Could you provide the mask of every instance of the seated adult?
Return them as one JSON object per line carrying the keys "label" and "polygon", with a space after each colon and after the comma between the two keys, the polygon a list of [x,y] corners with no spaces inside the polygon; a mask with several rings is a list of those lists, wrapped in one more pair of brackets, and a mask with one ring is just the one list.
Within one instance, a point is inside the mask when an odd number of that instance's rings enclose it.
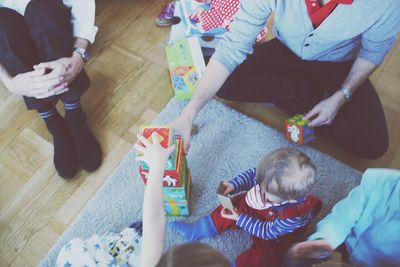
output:
{"label": "seated adult", "polygon": [[309,258],[324,256],[324,254],[338,248],[350,263],[368,267],[385,267],[400,266],[399,258],[400,248],[400,170],[382,169],[368,169],[363,176],[360,185],[352,190],[347,197],[339,202],[333,207],[332,212],[318,223],[316,232],[310,236],[308,241],[296,244],[289,250],[288,257],[293,261],[288,265],[297,267],[309,265],[312,260],[305,260]]}
{"label": "seated adult", "polygon": [[[387,125],[381,103],[373,86],[368,78],[382,62],[394,43],[400,28],[399,1],[307,0],[294,1],[290,0],[242,0],[229,32],[225,34],[211,59],[192,99],[174,122],[175,129],[184,137],[186,151],[189,146],[191,124],[199,111],[214,95],[231,101],[264,102],[272,102],[291,114],[306,113],[306,119],[314,118],[309,126],[317,127],[317,134],[325,135],[338,145],[357,155],[367,158],[377,158],[384,154],[388,147]],[[274,13],[274,33],[276,38],[253,49],[254,40],[272,13]]]}
{"label": "seated adult", "polygon": [[[94,26],[95,14],[95,0],[66,0],[62,1],[48,0],[0,0],[0,79],[8,90],[13,94],[23,96],[28,109],[35,109],[44,121],[53,138],[54,148],[54,165],[60,177],[71,178],[76,174],[79,164],[87,171],[93,171],[100,166],[102,158],[101,147],[89,128],[87,124],[85,115],[80,106],[80,98],[89,87],[90,81],[83,67],[88,58],[87,45],[94,40],[98,28]],[[55,106],[59,99],[64,103],[65,113],[65,119],[58,113]],[[4,117],[8,116],[6,111]]]}

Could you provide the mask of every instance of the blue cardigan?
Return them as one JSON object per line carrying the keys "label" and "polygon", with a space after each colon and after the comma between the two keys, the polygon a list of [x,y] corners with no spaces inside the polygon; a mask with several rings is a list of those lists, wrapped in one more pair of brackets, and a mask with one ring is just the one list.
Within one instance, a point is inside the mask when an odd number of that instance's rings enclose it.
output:
{"label": "blue cardigan", "polygon": [[310,240],[319,239],[323,239],[329,242],[334,249],[344,242],[349,250],[349,256],[352,263],[360,264],[367,267],[389,266],[399,266],[400,244],[400,170],[382,169],[368,169],[363,175],[360,185],[352,190],[347,197],[339,202],[333,207],[332,212],[317,224],[317,231],[309,237]]}
{"label": "blue cardigan", "polygon": [[253,53],[253,44],[258,34],[265,25],[270,15],[274,12],[274,27],[273,31],[276,37],[303,60],[318,61],[345,61],[361,57],[377,65],[381,63],[395,42],[397,34],[400,30],[400,0],[356,0],[350,5],[339,5],[319,27],[314,29],[308,14],[307,8],[304,0],[241,0],[240,7],[230,27],[230,31],[225,34],[212,58],[223,64],[231,72],[246,59],[247,55]]}

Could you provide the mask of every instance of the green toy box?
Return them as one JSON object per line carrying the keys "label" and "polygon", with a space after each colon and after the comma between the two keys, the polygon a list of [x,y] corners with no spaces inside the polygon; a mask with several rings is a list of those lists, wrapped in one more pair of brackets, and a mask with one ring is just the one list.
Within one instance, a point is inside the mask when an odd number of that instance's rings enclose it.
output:
{"label": "green toy box", "polygon": [[190,99],[192,96],[205,70],[205,64],[199,41],[197,37],[190,37],[177,40],[166,47],[166,54],[169,68],[169,72],[173,89],[174,89],[176,98],[181,100]]}

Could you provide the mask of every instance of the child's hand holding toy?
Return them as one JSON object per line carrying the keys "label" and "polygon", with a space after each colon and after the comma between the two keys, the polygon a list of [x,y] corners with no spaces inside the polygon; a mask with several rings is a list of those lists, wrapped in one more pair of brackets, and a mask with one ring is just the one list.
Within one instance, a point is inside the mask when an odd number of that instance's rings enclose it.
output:
{"label": "child's hand holding toy", "polygon": [[227,196],[232,192],[234,191],[234,188],[232,184],[226,181],[222,181],[221,183],[224,188],[222,189],[223,191],[222,190],[222,195]]}
{"label": "child's hand holding toy", "polygon": [[221,211],[221,216],[227,219],[233,220],[237,221],[239,217],[240,214],[238,213],[236,209],[231,209],[223,208]]}
{"label": "child's hand holding toy", "polygon": [[163,170],[167,161],[170,156],[175,149],[175,144],[166,149],[162,147],[157,137],[157,133],[154,131],[151,137],[151,142],[143,136],[138,134],[137,137],[142,142],[142,146],[137,143],[134,145],[137,150],[144,154],[135,158],[135,160],[145,162],[149,166],[150,170],[162,166]]}

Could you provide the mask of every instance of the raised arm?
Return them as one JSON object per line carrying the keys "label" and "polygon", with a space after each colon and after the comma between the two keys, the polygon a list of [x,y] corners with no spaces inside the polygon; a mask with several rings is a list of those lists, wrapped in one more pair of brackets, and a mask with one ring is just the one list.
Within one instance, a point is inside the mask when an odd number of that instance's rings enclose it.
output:
{"label": "raised arm", "polygon": [[183,137],[184,143],[184,148],[187,153],[190,142],[190,134],[192,123],[200,110],[218,91],[235,68],[246,59],[247,55],[253,52],[253,44],[258,34],[265,25],[268,18],[275,6],[275,0],[263,0],[259,1],[249,0],[242,0],[237,14],[236,14],[228,32],[224,34],[224,39],[221,41],[209,63],[203,76],[200,81],[198,86],[191,100],[183,110],[180,115],[173,123],[175,130]]}
{"label": "raised arm", "polygon": [[142,136],[138,134],[138,138],[144,145],[144,147],[137,144],[135,144],[135,148],[143,153],[143,156],[137,157],[136,160],[146,162],[150,169],[145,190],[143,202],[143,230],[141,262],[139,266],[146,267],[151,267],[156,265],[163,252],[165,225],[165,216],[163,204],[163,195],[162,191],[163,183],[162,181],[167,160],[176,147],[174,145],[165,150],[160,144],[156,133],[153,133],[152,138],[152,143]]}

